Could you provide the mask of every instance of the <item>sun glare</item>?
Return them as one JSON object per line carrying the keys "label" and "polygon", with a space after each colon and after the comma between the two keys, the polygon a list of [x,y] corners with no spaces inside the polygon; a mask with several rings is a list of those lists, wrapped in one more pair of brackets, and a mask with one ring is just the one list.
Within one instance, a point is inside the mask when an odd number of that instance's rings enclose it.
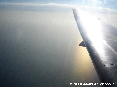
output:
{"label": "sun glare", "polygon": [[[91,15],[82,11],[79,9],[78,12],[79,18],[80,16],[81,25],[85,25],[83,27],[83,30],[84,28],[83,33],[85,30],[85,34],[89,37],[87,38],[90,38],[92,46],[96,48],[97,51],[95,52],[98,52],[98,55],[104,55],[105,57],[105,52],[103,50],[105,49],[103,45],[104,45],[104,43],[102,31],[102,27],[100,22],[101,21],[97,19]],[[106,62],[106,59],[101,60],[104,62]]]}

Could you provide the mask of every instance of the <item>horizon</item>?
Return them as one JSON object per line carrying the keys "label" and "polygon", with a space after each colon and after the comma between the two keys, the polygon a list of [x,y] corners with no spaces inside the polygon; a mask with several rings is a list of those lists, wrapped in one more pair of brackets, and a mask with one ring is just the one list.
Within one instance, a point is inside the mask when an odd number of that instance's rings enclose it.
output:
{"label": "horizon", "polygon": [[85,6],[96,7],[109,8],[113,9],[117,9],[117,1],[113,0],[112,1],[106,0],[103,1],[99,0],[86,0],[88,1],[84,0],[83,1],[77,0],[72,0],[74,1],[68,0],[63,0],[65,1],[59,0],[60,1],[52,0],[48,0],[42,1],[44,0],[37,1],[39,0],[32,0],[34,1],[30,0],[0,0],[0,3],[26,3],[41,4],[47,4],[51,3],[52,4],[65,4],[74,5]]}

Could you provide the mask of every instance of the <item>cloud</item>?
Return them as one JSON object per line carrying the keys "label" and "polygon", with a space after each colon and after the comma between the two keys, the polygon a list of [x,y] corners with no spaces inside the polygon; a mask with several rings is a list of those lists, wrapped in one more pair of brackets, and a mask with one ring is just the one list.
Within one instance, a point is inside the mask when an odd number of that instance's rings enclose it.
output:
{"label": "cloud", "polygon": [[38,10],[42,10],[38,7],[42,6],[40,7],[46,7],[42,9],[48,11],[50,9],[56,10],[57,9],[58,11],[58,8],[64,8],[62,9],[67,8],[70,10],[74,8],[79,8],[85,11],[90,12],[97,14],[108,14],[106,13],[113,14],[117,14],[117,10],[109,8],[96,7],[86,6],[75,5],[67,4],[62,4],[54,3],[40,4],[36,3],[38,4],[32,3],[0,3],[0,8],[7,8],[11,9],[9,8],[14,9],[12,8],[16,9],[25,10],[25,9],[28,10],[35,10],[33,11]]}
{"label": "cloud", "polygon": [[73,7],[77,5],[64,4],[51,3],[43,4],[38,4],[32,3],[34,4],[30,3],[0,3],[0,5],[8,5],[21,6],[60,6],[69,7]]}

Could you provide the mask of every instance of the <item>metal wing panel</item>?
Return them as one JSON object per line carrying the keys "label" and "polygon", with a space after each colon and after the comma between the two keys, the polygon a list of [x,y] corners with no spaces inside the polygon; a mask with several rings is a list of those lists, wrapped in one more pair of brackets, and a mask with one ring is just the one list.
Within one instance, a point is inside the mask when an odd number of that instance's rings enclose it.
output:
{"label": "metal wing panel", "polygon": [[97,72],[101,82],[104,83],[111,83],[111,85],[104,84],[105,87],[117,87],[117,29],[114,27],[105,23],[98,19],[97,19],[89,14],[84,12],[79,9],[73,9],[74,16],[79,30],[85,44],[91,58]]}

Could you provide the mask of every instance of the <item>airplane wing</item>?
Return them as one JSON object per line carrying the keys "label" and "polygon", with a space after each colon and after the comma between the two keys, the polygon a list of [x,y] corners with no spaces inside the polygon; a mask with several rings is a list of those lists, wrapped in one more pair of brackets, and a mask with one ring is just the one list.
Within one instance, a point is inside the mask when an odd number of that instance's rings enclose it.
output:
{"label": "airplane wing", "polygon": [[73,9],[73,13],[79,30],[84,42],[88,52],[91,58],[97,73],[101,82],[104,87],[117,87],[117,28],[114,27],[103,22],[99,19],[96,18],[85,12],[81,10],[76,8],[77,9]]}

